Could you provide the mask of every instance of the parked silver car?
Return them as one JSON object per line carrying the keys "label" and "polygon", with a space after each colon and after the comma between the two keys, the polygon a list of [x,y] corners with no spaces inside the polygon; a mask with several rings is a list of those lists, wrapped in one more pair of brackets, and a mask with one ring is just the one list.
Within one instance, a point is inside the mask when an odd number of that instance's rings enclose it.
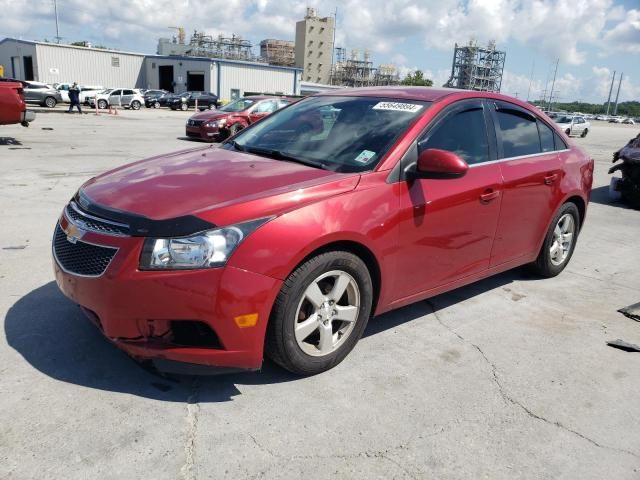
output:
{"label": "parked silver car", "polygon": [[567,136],[578,135],[582,137],[586,137],[592,124],[580,116],[559,116],[553,120],[566,132]]}
{"label": "parked silver car", "polygon": [[32,103],[51,108],[55,107],[59,103],[63,101],[60,92],[50,85],[38,82],[30,81],[26,81],[24,84],[24,97],[26,103]]}

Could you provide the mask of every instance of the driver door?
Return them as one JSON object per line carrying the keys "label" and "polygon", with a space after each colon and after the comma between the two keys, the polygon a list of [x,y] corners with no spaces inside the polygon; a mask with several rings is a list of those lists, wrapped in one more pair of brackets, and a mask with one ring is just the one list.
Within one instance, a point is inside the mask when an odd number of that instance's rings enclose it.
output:
{"label": "driver door", "polygon": [[491,251],[498,220],[502,198],[502,178],[499,164],[495,162],[496,158],[496,144],[494,127],[487,108],[481,100],[466,100],[454,104],[435,120],[403,159],[403,170],[417,160],[419,153],[426,149],[435,148],[454,152],[469,164],[469,169],[465,176],[455,179],[419,179],[400,181],[399,249],[396,274],[394,280],[395,298],[399,299],[430,290],[487,270],[489,266]]}

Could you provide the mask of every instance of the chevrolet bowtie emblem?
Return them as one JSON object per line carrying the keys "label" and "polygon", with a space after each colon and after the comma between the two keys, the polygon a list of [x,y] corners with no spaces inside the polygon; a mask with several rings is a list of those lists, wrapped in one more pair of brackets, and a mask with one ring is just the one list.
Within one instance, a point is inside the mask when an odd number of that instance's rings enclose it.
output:
{"label": "chevrolet bowtie emblem", "polygon": [[67,237],[67,239],[70,243],[75,244],[78,240],[82,238],[86,232],[82,230],[73,224],[69,222],[65,229],[63,229]]}

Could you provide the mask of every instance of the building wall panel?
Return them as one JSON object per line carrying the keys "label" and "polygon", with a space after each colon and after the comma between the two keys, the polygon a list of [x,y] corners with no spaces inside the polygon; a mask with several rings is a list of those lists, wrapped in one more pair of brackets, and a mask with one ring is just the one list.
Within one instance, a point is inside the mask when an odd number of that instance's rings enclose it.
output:
{"label": "building wall panel", "polygon": [[[228,101],[231,97],[232,90],[237,89],[242,97],[246,92],[265,93],[271,93],[294,94],[299,90],[299,81],[295,81],[295,76],[300,74],[295,70],[287,70],[281,69],[265,68],[258,66],[227,63],[221,62],[220,85],[220,90],[219,97]],[[294,91],[294,82],[296,86]]]}

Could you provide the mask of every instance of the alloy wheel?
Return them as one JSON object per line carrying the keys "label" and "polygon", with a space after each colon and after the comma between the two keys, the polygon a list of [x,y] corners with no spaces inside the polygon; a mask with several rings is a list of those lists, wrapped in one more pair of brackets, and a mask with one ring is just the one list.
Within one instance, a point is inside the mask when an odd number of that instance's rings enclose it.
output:
{"label": "alloy wheel", "polygon": [[303,352],[311,356],[325,356],[337,350],[351,334],[357,321],[360,308],[360,292],[356,281],[349,273],[339,270],[334,270],[322,274],[310,283],[303,294],[296,311],[294,332],[297,344]]}
{"label": "alloy wheel", "polygon": [[550,248],[550,260],[553,265],[558,266],[565,262],[571,250],[572,245],[575,232],[575,223],[574,218],[569,212],[560,217],[554,229],[552,242]]}

